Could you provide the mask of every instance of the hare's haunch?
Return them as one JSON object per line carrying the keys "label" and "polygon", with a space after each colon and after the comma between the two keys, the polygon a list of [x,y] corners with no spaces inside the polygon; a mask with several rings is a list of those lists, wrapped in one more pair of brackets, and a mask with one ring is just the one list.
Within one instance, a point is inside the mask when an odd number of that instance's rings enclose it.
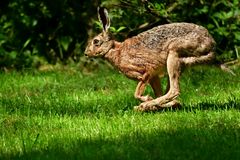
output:
{"label": "hare's haunch", "polygon": [[[124,42],[117,42],[116,40],[112,39],[108,31],[110,26],[110,21],[107,10],[104,8],[99,8],[99,17],[103,27],[103,31],[91,40],[86,49],[85,54],[90,57],[101,57],[106,59],[119,69],[126,76],[139,82],[136,89],[134,96],[143,102],[135,109],[143,111],[152,110],[156,110],[162,107],[170,107],[178,105],[178,101],[176,99],[180,93],[179,82],[180,73],[182,65],[189,65],[199,63],[205,63],[211,61],[214,57],[215,41],[205,28],[201,26],[189,23],[176,23],[161,25],[141,33],[134,37],[126,39]],[[170,81],[169,82],[167,92],[163,95],[160,82],[160,78],[166,70]],[[143,96],[144,91],[147,84],[150,84],[155,94],[156,98],[154,99],[148,95],[147,96]]]}

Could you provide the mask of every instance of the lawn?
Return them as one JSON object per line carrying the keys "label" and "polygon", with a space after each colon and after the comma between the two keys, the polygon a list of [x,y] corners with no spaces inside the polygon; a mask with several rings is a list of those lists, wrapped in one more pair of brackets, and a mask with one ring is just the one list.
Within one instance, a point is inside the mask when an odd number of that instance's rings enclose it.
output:
{"label": "lawn", "polygon": [[[129,80],[116,71],[103,66],[93,71],[79,70],[75,67],[44,71],[32,71],[0,73],[0,159],[50,159],[120,159],[159,159],[184,159],[212,159],[233,160],[240,159],[240,69],[235,67],[236,77],[213,67],[195,67],[185,70],[181,78],[181,94],[179,99],[183,107],[175,110],[167,109],[158,112],[142,113],[133,111],[133,107],[140,103],[133,96],[137,82]],[[145,93],[153,94],[149,87]],[[167,83],[165,78],[163,84]]]}

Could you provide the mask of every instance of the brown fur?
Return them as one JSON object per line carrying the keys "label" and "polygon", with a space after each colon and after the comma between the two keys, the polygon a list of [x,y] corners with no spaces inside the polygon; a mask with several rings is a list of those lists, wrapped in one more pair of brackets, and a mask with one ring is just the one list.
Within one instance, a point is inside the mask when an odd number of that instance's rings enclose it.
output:
{"label": "brown fur", "polygon": [[[127,39],[123,42],[118,42],[110,37],[107,28],[100,34],[95,37],[88,45],[86,49],[85,54],[90,57],[101,57],[106,59],[119,69],[126,76],[139,82],[134,95],[134,97],[140,100],[144,102],[135,108],[142,111],[151,110],[155,110],[161,107],[169,107],[177,105],[178,103],[176,99],[180,93],[179,82],[180,73],[182,65],[189,65],[197,63],[202,63],[210,61],[214,58],[215,41],[211,36],[206,29],[201,26],[189,23],[174,23],[170,24],[162,25],[141,33],[134,37]],[[163,96],[160,82],[160,78],[166,70],[169,78],[169,81],[167,93]],[[148,95],[147,96],[143,96],[144,91],[147,84],[150,84],[155,94],[156,98],[154,99]],[[102,24],[105,26],[110,26],[110,24]],[[105,18],[108,18],[106,14]]]}

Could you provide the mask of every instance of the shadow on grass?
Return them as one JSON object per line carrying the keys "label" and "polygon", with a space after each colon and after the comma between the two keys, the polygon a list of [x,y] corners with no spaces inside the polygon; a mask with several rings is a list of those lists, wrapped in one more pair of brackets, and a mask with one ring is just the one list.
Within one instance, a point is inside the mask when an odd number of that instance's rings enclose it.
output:
{"label": "shadow on grass", "polygon": [[148,113],[169,112],[176,112],[180,111],[189,112],[201,111],[208,110],[228,110],[233,109],[240,110],[240,99],[234,98],[232,98],[227,101],[228,102],[220,103],[219,103],[208,101],[195,104],[181,104],[181,105],[177,107],[161,108],[156,111],[151,111]]}
{"label": "shadow on grass", "polygon": [[162,159],[166,160],[179,159],[195,159],[202,160],[206,159],[231,160],[235,160],[240,158],[240,141],[237,132],[240,129],[232,128],[224,128],[220,129],[216,127],[211,129],[199,126],[199,128],[182,128],[175,130],[169,130],[165,131],[159,130],[154,130],[154,132],[148,133],[141,131],[136,131],[128,135],[123,135],[113,139],[101,138],[101,137],[93,139],[54,139],[48,142],[48,146],[42,149],[36,148],[19,155],[0,155],[0,159],[15,159],[19,160],[32,159],[47,159],[51,160],[68,159],[68,160],[75,159],[101,159],[105,160],[109,159],[120,160],[127,159],[131,160],[136,159],[140,160],[143,159]]}
{"label": "shadow on grass", "polygon": [[192,112],[202,110],[228,110],[233,109],[240,110],[240,99],[235,98],[237,97],[231,97],[233,98],[229,98],[227,102],[222,103],[218,102],[217,103],[212,101],[207,101],[194,104],[182,104],[179,106],[175,108],[164,108],[157,111],[157,112],[174,111],[179,111]]}
{"label": "shadow on grass", "polygon": [[[63,115],[67,114],[70,115],[92,115],[105,114],[110,116],[118,114],[120,112],[133,111],[133,107],[141,103],[132,98],[125,99],[117,97],[119,98],[110,101],[106,103],[102,101],[98,102],[91,101],[83,103],[75,102],[70,102],[66,101],[59,103],[55,103],[50,105],[48,104],[37,104],[39,105],[31,104],[24,104],[13,102],[15,103],[11,103],[11,100],[1,100],[4,105],[5,103],[5,109],[8,114],[19,112],[23,115],[39,115],[39,113],[46,115],[52,114]],[[240,99],[234,98],[229,99],[228,101],[223,103],[207,101],[195,104],[183,104],[177,108],[164,108],[157,111],[158,112],[175,111],[179,111],[192,112],[202,110],[226,110],[233,109],[240,110]]]}
{"label": "shadow on grass", "polygon": [[199,110],[226,110],[233,109],[240,110],[240,99],[238,99],[234,97],[235,98],[231,98],[226,102],[222,103],[216,102],[218,103],[209,101],[199,103],[194,105],[183,105],[183,107],[181,109],[185,111],[190,111],[188,112]]}
{"label": "shadow on grass", "polygon": [[56,102],[53,98],[50,103],[46,103],[41,101],[41,100],[33,102],[34,103],[22,102],[21,98],[20,100],[13,99],[15,100],[13,100],[8,98],[2,99],[0,99],[0,104],[2,104],[2,109],[8,114],[15,114],[17,113],[23,115],[39,115],[39,114],[48,116],[49,115],[73,115],[71,116],[78,115],[96,115],[100,114],[113,115],[117,114],[120,112],[128,110],[133,110],[133,106],[137,105],[138,102],[134,99],[130,97],[126,98],[127,97],[120,98],[122,97],[118,97],[108,100],[107,98],[106,101],[98,100],[90,100],[82,102],[74,101],[62,100],[64,101]]}

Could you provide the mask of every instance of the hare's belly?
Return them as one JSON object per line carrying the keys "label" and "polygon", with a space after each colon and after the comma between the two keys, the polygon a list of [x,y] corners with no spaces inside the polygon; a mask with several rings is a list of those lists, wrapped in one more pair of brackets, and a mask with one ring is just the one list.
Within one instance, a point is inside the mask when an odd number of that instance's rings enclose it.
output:
{"label": "hare's belly", "polygon": [[164,64],[158,63],[158,64],[142,62],[143,63],[126,63],[122,64],[120,68],[119,69],[122,73],[126,75],[128,78],[136,80],[143,80],[146,75],[150,76],[148,77],[153,77],[158,75],[159,76],[163,76],[165,73],[165,68],[166,68]]}
{"label": "hare's belly", "polygon": [[142,66],[138,66],[131,64],[126,64],[122,65],[119,69],[124,75],[131,79],[137,80],[141,80],[143,77],[143,76],[146,72],[146,68]]}

